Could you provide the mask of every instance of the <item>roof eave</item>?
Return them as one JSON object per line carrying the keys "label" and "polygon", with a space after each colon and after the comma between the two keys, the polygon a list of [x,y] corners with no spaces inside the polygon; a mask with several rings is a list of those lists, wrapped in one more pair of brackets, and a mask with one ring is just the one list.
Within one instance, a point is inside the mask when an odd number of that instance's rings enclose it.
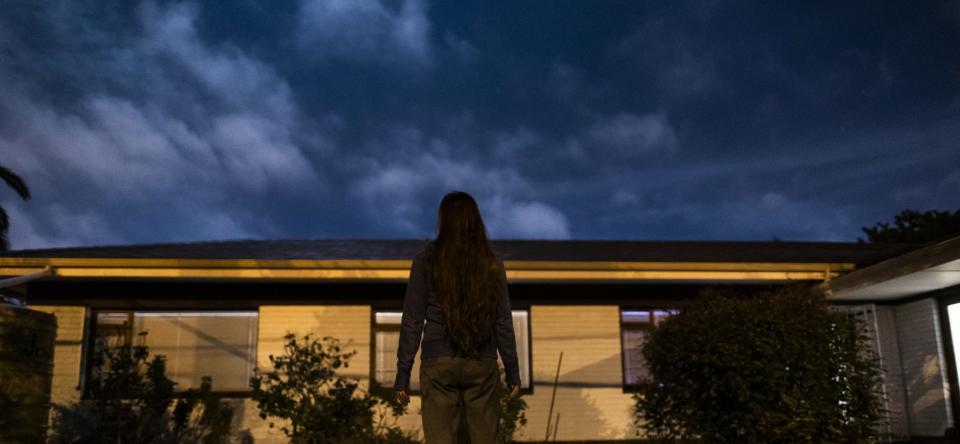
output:
{"label": "roof eave", "polygon": [[[51,279],[75,279],[98,280],[104,279],[225,280],[337,281],[405,282],[409,275],[411,260],[293,260],[137,258],[35,258],[0,258],[0,276],[18,276],[36,272],[50,266],[53,272]],[[612,261],[508,261],[504,262],[510,282],[607,282],[686,281],[709,282],[745,281],[758,282],[805,281],[828,281],[855,268],[852,263],[775,262],[634,262]]]}
{"label": "roof eave", "polygon": [[843,275],[831,281],[829,285],[832,300],[840,301],[893,300],[905,298],[953,286],[960,285],[960,237],[955,237]]}

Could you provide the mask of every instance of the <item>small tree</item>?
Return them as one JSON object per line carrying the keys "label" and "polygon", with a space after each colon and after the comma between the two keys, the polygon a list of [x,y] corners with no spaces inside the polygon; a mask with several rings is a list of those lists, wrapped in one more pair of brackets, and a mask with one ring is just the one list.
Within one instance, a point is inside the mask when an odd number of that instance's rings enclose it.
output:
{"label": "small tree", "polygon": [[637,424],[658,438],[700,438],[708,442],[764,443],[769,442],[820,442],[851,443],[870,442],[876,439],[883,413],[880,386],[881,373],[859,321],[851,316],[830,310],[822,294],[807,287],[795,286],[752,296],[738,296],[729,292],[708,292],[679,314],[669,318],[652,331],[641,351],[649,367],[650,379],[641,382],[635,408]]}
{"label": "small tree", "polygon": [[89,398],[72,405],[53,405],[55,413],[50,443],[86,443],[109,444],[133,442],[152,444],[179,443],[216,444],[225,442],[229,437],[233,410],[212,392],[212,380],[204,376],[200,389],[187,390],[178,397],[174,389],[176,384],[165,375],[165,358],[162,354],[150,358],[148,347],[143,344],[144,332],[139,334],[141,345],[124,344],[115,348],[105,348],[94,355],[92,363],[100,374],[91,381]]}
{"label": "small tree", "polygon": [[[953,212],[932,210],[923,212],[907,209],[895,215],[893,226],[885,222],[878,223],[871,227],[862,227],[861,229],[867,236],[867,240],[871,243],[924,243],[940,241],[955,236],[960,236],[960,210]],[[865,239],[858,239],[862,243]]]}
{"label": "small tree", "polygon": [[[299,342],[294,334],[285,335],[284,356],[269,356],[273,371],[255,370],[255,376],[251,378],[252,398],[258,404],[261,418],[276,417],[287,421],[280,428],[290,439],[292,444],[391,443],[417,442],[388,420],[388,413],[393,413],[394,417],[402,415],[406,409],[383,388],[367,391],[360,389],[358,380],[345,378],[339,372],[357,352],[345,352],[338,339],[328,337],[318,340],[306,334]],[[276,425],[272,422],[268,422],[270,428]]]}

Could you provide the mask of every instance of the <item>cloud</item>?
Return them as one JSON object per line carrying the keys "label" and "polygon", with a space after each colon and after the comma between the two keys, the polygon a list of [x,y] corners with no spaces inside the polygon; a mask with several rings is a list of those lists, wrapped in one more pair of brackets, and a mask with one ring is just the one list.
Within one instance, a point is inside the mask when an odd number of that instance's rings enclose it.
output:
{"label": "cloud", "polygon": [[[265,196],[276,189],[318,189],[323,181],[305,154],[315,148],[299,136],[303,120],[287,84],[270,66],[231,46],[214,46],[201,40],[195,28],[197,9],[188,3],[163,6],[147,1],[140,10],[138,31],[127,41],[100,40],[96,53],[97,76],[106,87],[89,89],[72,103],[55,103],[34,92],[44,89],[31,84],[31,79],[0,68],[0,78],[23,88],[7,88],[0,96],[0,148],[5,154],[4,162],[23,175],[36,192],[34,200],[16,208],[17,218],[11,238],[17,248],[111,242],[157,236],[160,229],[169,240],[216,239],[253,236],[271,232],[268,216],[256,216],[240,197]],[[324,155],[332,155],[327,147],[316,147]]]}
{"label": "cloud", "polygon": [[485,200],[487,217],[486,224],[492,237],[501,238],[530,239],[567,239],[571,238],[570,224],[565,215],[556,208],[541,202],[533,201],[515,201],[499,195]]}
{"label": "cloud", "polygon": [[[647,202],[627,208],[619,208],[616,214],[608,213],[595,218],[595,228],[622,232],[626,231],[640,233],[637,237],[642,239],[661,238],[700,240],[745,240],[768,241],[774,238],[785,240],[850,241],[859,231],[856,223],[857,217],[862,208],[851,205],[841,205],[796,197],[780,191],[770,191],[740,194],[723,199],[694,199],[684,195],[684,191],[666,193],[658,198],[658,202]],[[671,201],[669,205],[659,204],[660,200]],[[680,237],[676,233],[685,233]]]}
{"label": "cloud", "polygon": [[402,0],[398,6],[379,0],[364,1],[342,0],[305,0],[301,3],[296,31],[299,47],[304,57],[313,60],[322,61],[328,58],[368,63],[414,67],[431,65],[430,23],[426,13],[427,8],[423,0]]}
{"label": "cloud", "polygon": [[459,59],[467,63],[472,63],[478,58],[479,54],[478,48],[469,42],[448,32],[444,34],[444,42],[449,50],[453,52]]}
{"label": "cloud", "polygon": [[[450,141],[438,138],[425,140],[420,131],[407,128],[388,132],[384,141],[379,141],[369,151],[377,154],[366,157],[353,166],[357,177],[351,188],[372,218],[381,222],[382,228],[406,236],[425,237],[433,234],[437,206],[445,193],[455,190],[467,191],[477,200],[491,237],[500,238],[570,238],[571,232],[570,223],[561,210],[537,198],[545,192],[541,184],[535,184],[514,169],[497,163],[489,163],[478,157],[466,155],[465,149]],[[524,143],[521,139],[534,136],[521,130],[516,135],[501,135],[511,140],[499,144]]]}
{"label": "cloud", "polygon": [[668,151],[677,147],[678,143],[676,134],[665,112],[661,110],[656,112],[640,115],[629,113],[622,113],[601,119],[586,129],[581,140],[588,144],[588,148],[598,147],[623,158],[635,158],[653,151]]}
{"label": "cloud", "polygon": [[119,238],[111,235],[109,223],[92,209],[77,211],[58,203],[41,204],[39,208],[32,202],[8,201],[4,200],[0,204],[9,213],[11,221],[9,236],[13,241],[11,247],[47,248],[68,245],[108,244],[118,243]]}
{"label": "cloud", "polygon": [[617,189],[611,197],[611,202],[618,206],[627,206],[634,205],[638,204],[641,200],[639,196],[635,193],[631,191],[622,189]]}
{"label": "cloud", "polygon": [[[668,97],[692,97],[709,91],[720,85],[720,81],[716,51],[716,42],[704,42],[699,36],[689,33],[690,26],[681,26],[673,20],[689,21],[689,16],[685,14],[677,18],[661,17],[645,20],[611,49],[614,57],[621,57],[636,65],[634,69],[643,75],[652,75],[652,81],[658,84],[658,91],[666,93]],[[711,13],[706,11],[700,18],[710,17]],[[694,12],[700,9],[692,8]]]}

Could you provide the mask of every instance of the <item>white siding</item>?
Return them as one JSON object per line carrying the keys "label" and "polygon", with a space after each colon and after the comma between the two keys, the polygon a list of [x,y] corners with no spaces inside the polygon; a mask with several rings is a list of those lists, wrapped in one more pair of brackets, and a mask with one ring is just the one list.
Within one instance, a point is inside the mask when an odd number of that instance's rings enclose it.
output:
{"label": "white siding", "polygon": [[946,375],[946,364],[937,305],[934,299],[928,298],[895,307],[898,344],[901,357],[902,385],[907,400],[906,411],[911,436],[943,436],[945,429],[953,426],[952,412],[949,397],[949,385]]}

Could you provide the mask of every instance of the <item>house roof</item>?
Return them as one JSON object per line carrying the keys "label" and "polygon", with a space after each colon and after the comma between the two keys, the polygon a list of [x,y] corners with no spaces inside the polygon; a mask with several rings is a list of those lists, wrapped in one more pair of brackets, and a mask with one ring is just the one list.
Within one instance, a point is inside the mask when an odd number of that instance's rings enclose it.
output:
{"label": "house roof", "polygon": [[894,300],[952,287],[960,286],[960,237],[954,237],[886,260],[871,266],[856,270],[835,279],[830,283],[831,299],[839,301],[863,301]]}
{"label": "house roof", "polygon": [[[375,240],[326,239],[322,240],[251,240],[27,250],[0,253],[0,276],[31,276],[35,279],[102,279],[233,280],[403,282],[409,277],[411,261],[425,245],[426,240],[388,239]],[[577,240],[494,240],[493,247],[506,266],[507,278],[512,282],[747,282],[828,281],[850,271],[911,250],[913,245],[877,245],[852,243],[768,242]]]}
{"label": "house roof", "polygon": [[[630,262],[728,262],[803,263],[847,263],[862,267],[905,253],[919,246],[911,244],[879,244],[816,242],[667,241],[597,240],[492,240],[493,249],[506,261],[597,261]],[[321,239],[317,240],[245,240],[37,249],[0,252],[0,258],[100,258],[123,259],[221,259],[244,260],[411,260],[423,247],[427,240],[395,239]]]}

